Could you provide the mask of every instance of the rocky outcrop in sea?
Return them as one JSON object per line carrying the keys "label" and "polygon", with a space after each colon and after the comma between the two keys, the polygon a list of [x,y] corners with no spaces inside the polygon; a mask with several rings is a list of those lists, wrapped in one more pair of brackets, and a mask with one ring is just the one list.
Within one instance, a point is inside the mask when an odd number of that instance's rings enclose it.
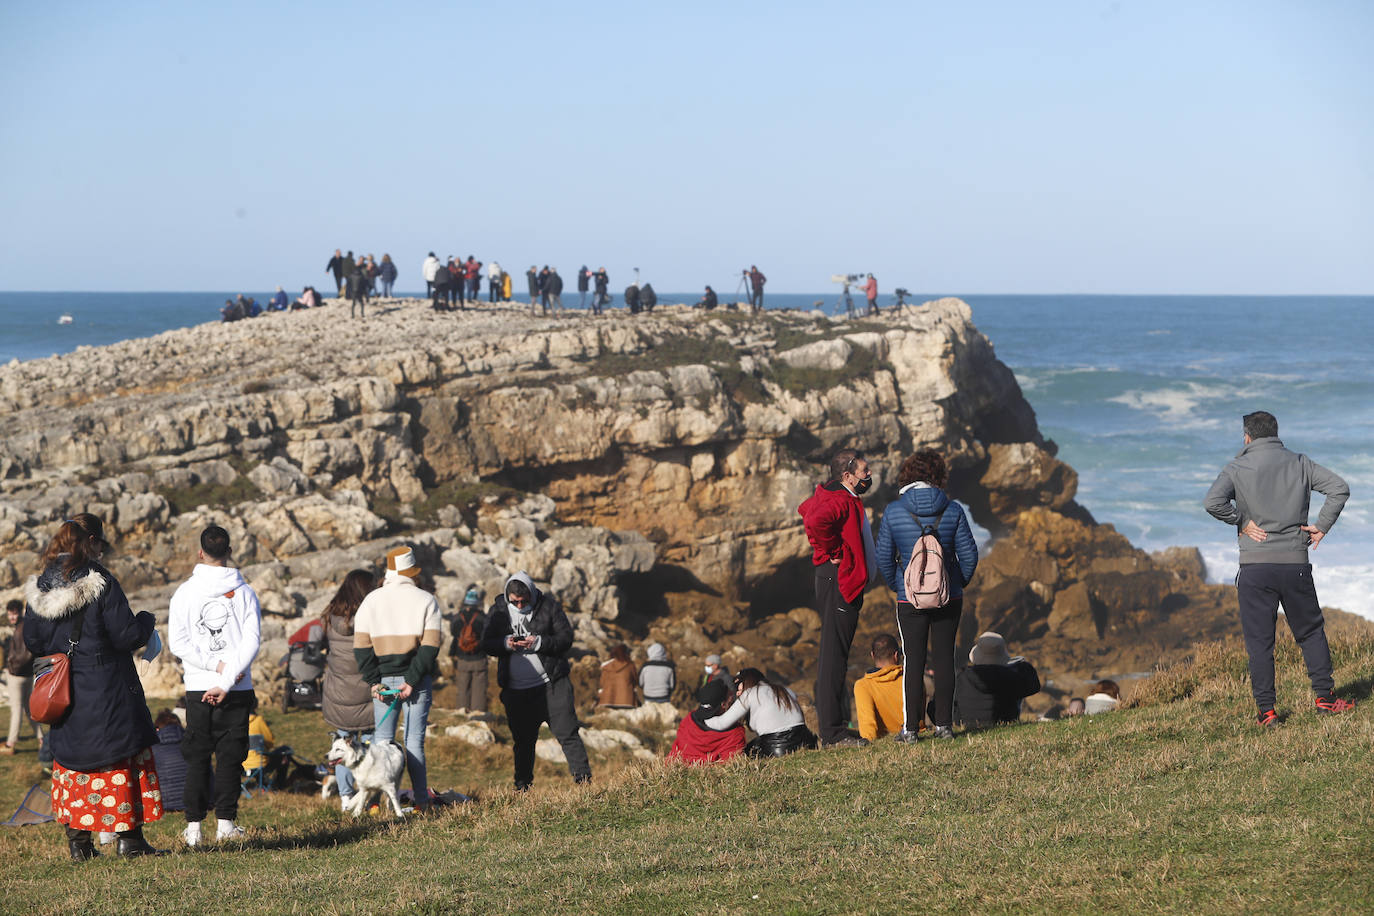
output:
{"label": "rocky outcrop in sea", "polygon": [[[645,316],[542,318],[508,306],[441,314],[412,301],[351,321],[339,306],[181,330],[0,368],[0,593],[17,595],[52,530],[73,512],[92,511],[106,518],[118,551],[109,561],[137,608],[165,614],[167,598],[194,563],[197,533],[210,522],[229,529],[246,576],[262,598],[266,646],[257,666],[266,680],[301,618],[319,613],[348,569],[377,565],[390,545],[413,544],[447,610],[473,581],[493,595],[509,572],[523,567],[560,597],[573,616],[590,670],[610,639],[663,640],[683,667],[711,651],[727,651],[806,687],[817,636],[807,546],[795,508],[821,478],[830,452],[850,444],[871,456],[881,483],[866,503],[880,512],[903,457],[921,446],[943,449],[952,464],[951,491],[995,537],[966,601],[965,634],[998,627],[1022,651],[1064,677],[1145,669],[1231,627],[1220,587],[1205,585],[1196,550],[1147,556],[1075,503],[1076,473],[1054,456],[1016,382],[960,300],[944,299],[849,323],[816,313],[711,311],[664,306]],[[864,629],[890,629],[890,595],[869,595]],[[168,659],[147,673],[150,692],[176,693],[176,665]]]}

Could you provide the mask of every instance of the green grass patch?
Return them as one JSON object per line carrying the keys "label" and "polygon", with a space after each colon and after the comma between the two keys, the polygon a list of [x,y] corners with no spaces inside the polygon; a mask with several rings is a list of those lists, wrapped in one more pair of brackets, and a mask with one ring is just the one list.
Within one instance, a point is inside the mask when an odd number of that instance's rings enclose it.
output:
{"label": "green grass patch", "polygon": [[174,515],[196,510],[202,504],[214,508],[223,508],[245,502],[254,501],[263,498],[260,490],[245,474],[241,473],[228,485],[205,483],[180,488],[166,487],[155,490],[167,501]]}
{"label": "green grass patch", "polygon": [[[521,495],[520,491],[493,482],[452,480],[443,482],[427,489],[423,500],[409,504],[410,517],[421,526],[437,524],[439,510],[451,505],[465,511],[475,507],[489,497],[495,497],[502,500]],[[406,506],[396,499],[374,499],[370,504],[371,511],[390,522],[394,529],[405,528]]]}
{"label": "green grass patch", "polygon": [[[430,741],[431,784],[473,792],[476,804],[401,825],[372,817],[354,824],[330,804],[305,796],[259,795],[241,808],[248,842],[152,860],[71,865],[55,824],[0,832],[8,909],[53,912],[237,911],[271,913],[484,912],[851,913],[936,912],[1141,913],[1365,912],[1373,898],[1374,809],[1367,783],[1369,745],[1374,736],[1374,639],[1333,644],[1338,689],[1364,700],[1352,714],[1326,718],[1314,715],[1302,663],[1290,646],[1279,651],[1280,708],[1289,714],[1281,728],[1254,728],[1248,689],[1234,677],[1245,656],[1237,645],[1200,652],[1191,664],[1136,690],[1127,709],[1097,717],[1010,726],[938,742],[800,753],[778,761],[686,768],[593,754],[593,786],[573,787],[564,769],[541,762],[534,791],[522,796],[509,791],[509,747],[457,748],[455,738]],[[324,738],[317,714],[295,712],[269,720],[280,738],[311,754],[323,750]],[[13,803],[36,775],[31,739],[0,765],[0,784]],[[148,829],[155,843],[169,847],[182,821],[174,816]]]}

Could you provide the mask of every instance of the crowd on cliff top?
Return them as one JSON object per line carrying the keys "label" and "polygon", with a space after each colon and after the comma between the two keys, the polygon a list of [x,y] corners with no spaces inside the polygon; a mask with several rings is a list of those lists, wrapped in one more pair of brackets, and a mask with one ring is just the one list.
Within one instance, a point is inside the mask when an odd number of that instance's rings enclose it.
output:
{"label": "crowd on cliff top", "polygon": [[[451,255],[442,260],[431,250],[420,265],[426,287],[426,296],[436,310],[451,310],[481,301],[482,283],[487,282],[487,303],[516,301],[513,276],[494,261],[484,264],[471,254],[465,259]],[[337,298],[350,301],[350,315],[363,316],[369,299],[390,299],[400,272],[388,253],[378,260],[371,254],[355,256],[353,252],[336,249],[324,268],[334,281]],[[237,321],[271,312],[305,309],[324,305],[324,297],[308,283],[297,298],[291,299],[280,286],[265,307],[244,294],[226,302],[220,313],[223,321]],[[532,312],[537,308],[544,314],[563,312],[564,281],[556,267],[531,265],[525,273],[525,286]],[[613,302],[609,276],[604,266],[593,270],[584,264],[577,272],[578,309],[598,315]],[[635,279],[623,292],[625,307],[632,313],[651,310],[657,303],[657,294],[650,281],[641,282],[635,268]],[[741,271],[739,291],[745,294],[751,310],[762,310],[767,277],[755,264]],[[855,275],[849,279],[861,283],[869,316],[878,314],[878,284],[872,273],[863,278]],[[709,310],[720,306],[719,294],[708,283],[695,306]],[[846,279],[843,297],[851,317],[855,312]],[[897,303],[902,304],[906,290],[898,290]]]}
{"label": "crowd on cliff top", "polygon": [[[978,551],[964,509],[947,494],[948,465],[939,451],[919,450],[901,463],[897,493],[874,532],[862,500],[874,481],[864,454],[846,447],[832,456],[828,476],[798,508],[811,550],[820,633],[814,694],[817,729],[808,727],[797,693],[752,666],[731,677],[719,656],[709,656],[694,710],[680,721],[669,759],[703,764],[735,756],[778,757],[808,748],[862,746],[887,734],[896,742],[953,738],[956,721],[972,729],[1020,719],[1020,701],[1041,689],[1033,664],[1011,654],[999,633],[983,632],[956,675],[955,643],[964,592],[978,566]],[[62,522],[43,553],[41,572],[26,583],[26,606],[11,608],[21,644],[11,640],[6,670],[32,685],[34,714],[50,724],[53,817],[65,826],[70,858],[83,862],[98,855],[92,831],[111,835],[121,856],[161,855],[143,836],[143,824],[160,819],[167,805],[154,748],[160,744],[132,658],[155,658],[162,646],[150,612],[133,613],[117,580],[100,562],[110,547],[100,518],[84,512]],[[323,718],[337,733],[329,756],[344,808],[357,816],[373,792],[381,792],[401,815],[396,788],[408,772],[415,809],[424,812],[438,801],[428,788],[425,739],[444,627],[439,601],[420,582],[420,565],[410,546],[388,550],[380,583],[368,569],[348,574],[316,628],[326,656],[322,689]],[[1338,475],[1283,447],[1273,415],[1258,411],[1244,417],[1244,448],[1219,476],[1204,500],[1208,512],[1237,529],[1241,552],[1239,603],[1260,727],[1275,726],[1273,645],[1276,609],[1281,602],[1309,670],[1318,714],[1346,713],[1354,704],[1334,695],[1330,654],[1306,556],[1333,526],[1350,491]],[[236,821],[244,767],[253,744],[256,702],[251,667],[260,647],[261,615],[257,595],[234,566],[229,533],[213,524],[199,534],[194,571],[169,602],[167,645],[184,666],[184,845],[207,843],[201,827],[213,807],[218,841],[244,836]],[[547,723],[577,784],[593,778],[569,678],[574,628],[556,596],[521,570],[509,575],[488,611],[475,584],[449,626],[461,703],[484,709],[488,658],[496,658],[499,695],[511,733],[516,791],[532,788],[538,731]],[[669,702],[677,677],[663,646],[654,644],[643,671],[637,673],[624,646],[614,648],[602,668],[600,702],[607,707],[633,706],[637,685],[649,705]],[[881,634],[869,649],[874,668],[846,691],[849,656],[867,588],[880,577],[895,595],[896,634]],[[1116,707],[1118,686],[1105,680],[1081,704],[1086,714]],[[1327,495],[1316,524],[1308,523],[1310,491]],[[70,705],[37,703],[59,695],[54,684],[70,684]],[[850,692],[861,733],[850,729]],[[271,735],[259,720],[257,738]]]}

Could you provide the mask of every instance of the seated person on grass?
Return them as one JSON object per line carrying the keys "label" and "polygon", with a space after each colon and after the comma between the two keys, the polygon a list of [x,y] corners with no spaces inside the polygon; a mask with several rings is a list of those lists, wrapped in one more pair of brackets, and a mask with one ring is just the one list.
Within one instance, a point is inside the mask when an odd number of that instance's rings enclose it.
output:
{"label": "seated person on grass", "polygon": [[675,740],[667,758],[688,763],[703,763],[730,759],[743,751],[746,743],[745,728],[739,723],[719,729],[707,727],[706,721],[721,714],[729,705],[731,694],[727,684],[719,680],[711,680],[696,692],[696,699],[700,705],[680,722]]}
{"label": "seated person on grass", "polygon": [[1019,721],[1022,699],[1039,692],[1041,685],[1035,668],[1023,658],[1009,656],[1005,641],[1001,635],[993,632],[985,632],[977,640],[969,655],[970,664],[956,678],[954,702],[956,720],[971,729]]}
{"label": "seated person on grass", "polygon": [[854,684],[855,710],[860,736],[870,742],[882,736],[900,733],[904,719],[903,667],[900,647],[895,637],[889,634],[882,634],[873,640],[870,653],[875,667]]}

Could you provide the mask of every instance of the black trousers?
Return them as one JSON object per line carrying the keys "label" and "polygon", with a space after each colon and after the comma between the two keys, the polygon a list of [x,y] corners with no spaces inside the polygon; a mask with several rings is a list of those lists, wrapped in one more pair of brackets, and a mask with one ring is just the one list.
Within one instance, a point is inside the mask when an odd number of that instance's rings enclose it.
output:
{"label": "black trousers", "polygon": [[1317,597],[1310,564],[1247,564],[1240,567],[1237,577],[1239,612],[1248,657],[1252,694],[1260,711],[1273,710],[1275,703],[1275,668],[1273,654],[1278,606],[1282,604],[1289,627],[1302,652],[1313,690],[1318,697],[1330,697],[1334,684],[1329,646],[1324,629],[1324,619]]}
{"label": "black trousers", "polygon": [[502,689],[501,696],[511,731],[514,750],[514,781],[518,789],[532,786],[536,743],[541,725],[546,722],[561,745],[571,774],[576,782],[584,782],[592,777],[587,753],[579,733],[580,724],[575,711],[572,684],[567,676],[546,685],[522,690]]}
{"label": "black trousers", "polygon": [[904,692],[904,729],[914,733],[923,719],[925,710],[924,673],[929,658],[935,687],[933,721],[936,726],[952,726],[952,711],[955,674],[955,644],[962,607],[962,597],[953,599],[942,608],[931,610],[918,610],[911,603],[899,601],[897,605],[897,621],[905,663]]}
{"label": "black trousers", "polygon": [[184,803],[188,823],[202,821],[206,816],[212,784],[215,814],[220,821],[236,819],[243,775],[243,764],[248,752],[248,724],[253,698],[251,690],[229,691],[217,707],[202,702],[203,691],[188,692],[186,696],[187,722],[181,745],[186,764]]}
{"label": "black trousers", "polygon": [[858,614],[863,602],[862,594],[852,603],[845,600],[839,590],[836,565],[828,562],[815,568],[815,593],[821,626],[815,697],[819,738],[822,744],[830,744],[848,737],[848,696],[847,683],[848,659],[858,621]]}

